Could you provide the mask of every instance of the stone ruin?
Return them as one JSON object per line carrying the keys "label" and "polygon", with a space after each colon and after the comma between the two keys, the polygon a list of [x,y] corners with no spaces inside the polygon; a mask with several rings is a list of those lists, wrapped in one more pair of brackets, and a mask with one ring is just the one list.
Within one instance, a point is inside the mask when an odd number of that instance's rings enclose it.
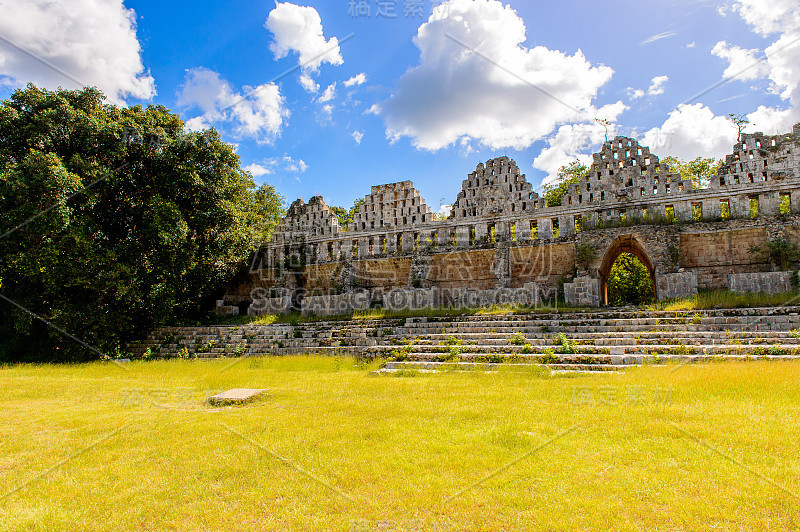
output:
{"label": "stone ruin", "polygon": [[532,305],[562,294],[569,304],[599,306],[607,303],[606,281],[618,255],[627,251],[638,257],[650,271],[658,300],[688,296],[707,288],[728,288],[738,291],[782,291],[795,285],[795,272],[779,272],[766,254],[752,252],[779,238],[800,245],[800,127],[798,123],[790,133],[780,135],[744,134],[706,188],[699,188],[659,161],[658,157],[633,139],[619,136],[608,142],[594,155],[588,174],[568,189],[560,206],[548,207],[512,160],[503,156],[480,164],[464,180],[448,218],[437,220],[410,180],[373,187],[346,230],[320,196],[294,202],[268,242],[258,251],[249,279],[231,287],[217,308],[220,313],[246,312],[252,315],[301,309],[305,314],[334,315],[377,306],[402,309],[517,303]]}

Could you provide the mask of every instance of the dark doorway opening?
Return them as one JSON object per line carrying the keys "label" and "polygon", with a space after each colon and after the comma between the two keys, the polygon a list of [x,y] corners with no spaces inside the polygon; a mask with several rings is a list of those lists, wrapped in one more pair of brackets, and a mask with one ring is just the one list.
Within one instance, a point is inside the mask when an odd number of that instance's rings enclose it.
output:
{"label": "dark doorway opening", "polygon": [[[612,243],[606,253],[599,271],[601,303],[607,305],[644,304],[657,299],[657,290],[655,280],[655,269],[652,261],[639,241],[632,235],[624,235],[616,238]],[[636,290],[630,289],[630,285],[634,285]]]}

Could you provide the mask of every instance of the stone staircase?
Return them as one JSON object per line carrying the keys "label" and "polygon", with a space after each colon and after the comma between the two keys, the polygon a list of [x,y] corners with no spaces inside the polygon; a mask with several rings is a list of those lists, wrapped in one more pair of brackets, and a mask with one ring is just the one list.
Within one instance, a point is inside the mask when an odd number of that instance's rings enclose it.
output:
{"label": "stone staircase", "polygon": [[168,327],[154,331],[146,340],[130,347],[133,356],[152,355],[170,357],[234,357],[316,353],[386,359],[387,363],[381,372],[448,370],[452,371],[529,369],[532,364],[553,370],[610,371],[636,364],[709,360],[723,357],[740,359],[761,358],[787,359],[800,358],[800,306],[786,307],[689,311],[646,311],[635,309],[616,309],[520,314],[398,318],[374,320],[322,321],[296,324],[184,327]]}

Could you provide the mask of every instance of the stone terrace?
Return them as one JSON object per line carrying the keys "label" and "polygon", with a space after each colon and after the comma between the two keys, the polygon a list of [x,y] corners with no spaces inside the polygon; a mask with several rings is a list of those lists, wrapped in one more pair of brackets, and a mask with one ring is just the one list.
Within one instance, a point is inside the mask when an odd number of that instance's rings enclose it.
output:
{"label": "stone terrace", "polygon": [[134,356],[141,356],[148,349],[162,356],[177,356],[181,351],[199,357],[284,355],[310,353],[390,358],[388,370],[406,367],[428,369],[442,363],[550,363],[555,367],[606,368],[639,363],[753,357],[792,358],[800,355],[800,338],[795,330],[800,328],[800,307],[692,311],[688,312],[623,310],[495,315],[467,315],[456,317],[428,317],[310,322],[296,325],[287,324],[164,328],[156,331],[145,341],[132,347]]}

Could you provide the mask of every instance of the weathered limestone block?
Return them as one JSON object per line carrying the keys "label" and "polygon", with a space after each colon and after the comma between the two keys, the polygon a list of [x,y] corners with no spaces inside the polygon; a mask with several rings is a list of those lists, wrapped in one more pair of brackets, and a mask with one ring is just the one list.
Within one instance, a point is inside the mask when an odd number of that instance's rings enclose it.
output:
{"label": "weathered limestone block", "polygon": [[292,306],[292,298],[287,296],[288,297],[272,297],[265,299],[255,299],[247,309],[247,316],[263,316],[267,314],[283,314],[289,312]]}
{"label": "weathered limestone block", "polygon": [[448,295],[449,300],[451,305],[456,308],[474,308],[493,305],[507,305],[532,306],[538,304],[539,298],[539,291],[537,283],[526,283],[523,288],[500,288],[484,290],[475,290],[467,288],[459,288],[451,290]]}
{"label": "weathered limestone block", "polygon": [[697,276],[695,272],[691,271],[671,273],[660,273],[656,275],[658,298],[659,300],[691,297],[697,295]]}
{"label": "weathered limestone block", "polygon": [[215,313],[221,316],[239,316],[239,309],[237,306],[229,305],[225,305],[225,300],[217,300],[216,304]]}
{"label": "weathered limestone block", "polygon": [[370,304],[370,295],[368,291],[361,291],[346,294],[313,296],[308,296],[303,299],[302,306],[302,315],[314,314],[318,316],[329,316],[347,314],[355,310],[364,310],[369,308]]}
{"label": "weathered limestone block", "polygon": [[408,310],[431,309],[439,307],[438,290],[435,288],[421,289],[391,290],[383,293],[383,307],[390,310]]}
{"label": "weathered limestone block", "polygon": [[585,306],[598,307],[600,304],[599,279],[583,276],[574,278],[573,283],[564,283],[564,294],[566,303],[578,306]]}
{"label": "weathered limestone block", "polygon": [[753,293],[762,292],[771,294],[791,291],[792,287],[792,283],[795,273],[790,271],[781,271],[779,272],[763,272],[728,274],[728,286],[732,291],[742,293]]}

